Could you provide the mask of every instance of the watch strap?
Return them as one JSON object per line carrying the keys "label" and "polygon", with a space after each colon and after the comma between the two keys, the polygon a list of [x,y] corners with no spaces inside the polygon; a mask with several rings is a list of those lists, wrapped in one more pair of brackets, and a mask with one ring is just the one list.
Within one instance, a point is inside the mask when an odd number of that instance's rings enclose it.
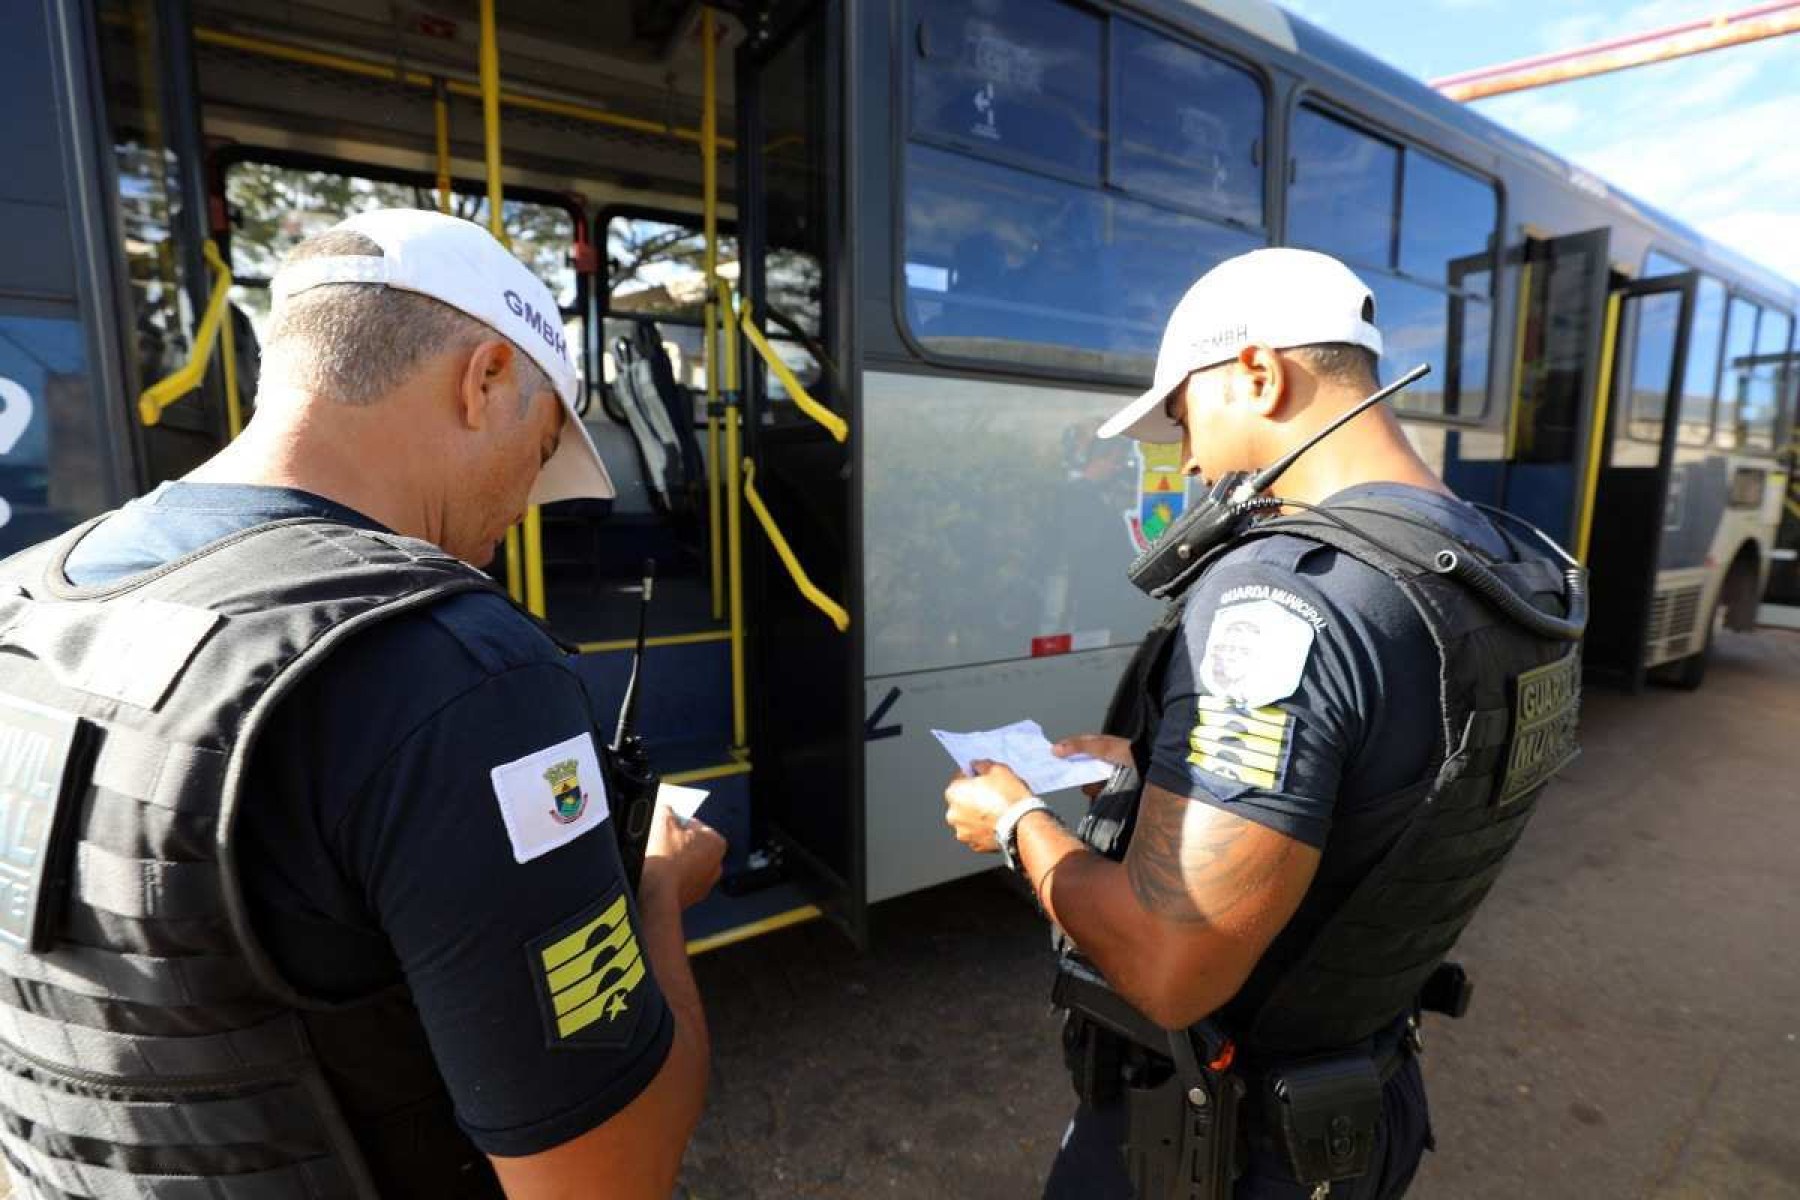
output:
{"label": "watch strap", "polygon": [[1010,805],[997,819],[995,827],[995,838],[1002,856],[1008,868],[1016,873],[1023,872],[1017,853],[1017,828],[1020,821],[1028,814],[1035,811],[1053,812],[1043,800],[1033,795],[1024,797]]}

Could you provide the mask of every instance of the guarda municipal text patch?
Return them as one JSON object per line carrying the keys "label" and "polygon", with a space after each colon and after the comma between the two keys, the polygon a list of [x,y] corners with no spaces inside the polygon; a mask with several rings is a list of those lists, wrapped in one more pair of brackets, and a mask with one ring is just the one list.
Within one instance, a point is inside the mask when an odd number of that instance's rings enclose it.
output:
{"label": "guarda municipal text patch", "polygon": [[528,946],[529,965],[539,994],[549,1045],[607,1046],[628,1044],[635,1033],[646,967],[622,885]]}
{"label": "guarda municipal text patch", "polygon": [[1522,674],[1515,683],[1512,738],[1508,748],[1506,769],[1495,803],[1503,807],[1540,786],[1578,755],[1577,731],[1581,677],[1580,651],[1572,650],[1561,659]]}
{"label": "guarda municipal text patch", "polygon": [[516,862],[522,864],[570,842],[608,819],[608,802],[593,737],[585,733],[491,769],[491,779]]}

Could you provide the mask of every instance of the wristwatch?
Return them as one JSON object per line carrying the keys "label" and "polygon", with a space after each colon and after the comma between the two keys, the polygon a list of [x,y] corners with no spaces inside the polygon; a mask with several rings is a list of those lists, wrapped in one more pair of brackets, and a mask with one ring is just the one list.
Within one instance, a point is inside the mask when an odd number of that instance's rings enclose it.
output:
{"label": "wristwatch", "polygon": [[1017,854],[1017,828],[1021,818],[1034,811],[1045,811],[1055,815],[1048,805],[1037,796],[1027,796],[1011,804],[999,817],[995,824],[994,836],[1007,867],[1014,872],[1023,874],[1023,869]]}

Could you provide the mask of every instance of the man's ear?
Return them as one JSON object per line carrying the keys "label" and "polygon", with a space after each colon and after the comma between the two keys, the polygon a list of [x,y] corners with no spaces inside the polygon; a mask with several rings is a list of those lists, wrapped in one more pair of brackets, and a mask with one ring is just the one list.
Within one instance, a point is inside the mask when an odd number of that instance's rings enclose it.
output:
{"label": "man's ear", "polygon": [[1276,351],[1266,345],[1254,344],[1242,348],[1238,353],[1233,378],[1234,401],[1242,404],[1247,415],[1267,418],[1276,415],[1286,395],[1288,380],[1284,362]]}
{"label": "man's ear", "polygon": [[484,429],[500,409],[496,405],[513,403],[512,395],[514,346],[505,339],[487,339],[477,344],[466,359],[460,376],[458,397],[460,414],[466,427],[471,430]]}

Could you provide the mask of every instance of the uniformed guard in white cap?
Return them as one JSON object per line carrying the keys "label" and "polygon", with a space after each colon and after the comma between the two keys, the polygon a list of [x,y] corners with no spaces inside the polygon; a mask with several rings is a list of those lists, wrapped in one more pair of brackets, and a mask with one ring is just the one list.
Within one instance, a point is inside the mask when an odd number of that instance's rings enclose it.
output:
{"label": "uniformed guard in white cap", "polygon": [[1546,538],[1510,517],[1501,526],[1450,493],[1374,393],[1382,342],[1373,292],[1342,263],[1312,251],[1270,248],[1222,262],[1193,285],[1170,316],[1151,387],[1105,421],[1100,434],[1181,444],[1184,472],[1214,486],[1132,565],[1132,582],[1172,604],[1138,650],[1099,733],[1066,737],[1056,753],[1093,755],[1116,768],[1073,833],[1006,764],[980,763],[946,788],[947,823],[971,850],[998,853],[1027,882],[1064,939],[1052,1001],[1068,1013],[1063,1042],[1081,1103],[1063,1138],[1044,1193],[1053,1200],[1287,1200],[1340,1194],[1391,1200],[1404,1192],[1431,1137],[1417,1056],[1420,1008],[1461,1014],[1467,981],[1444,957],[1493,880],[1545,781],[1573,754],[1583,603],[1579,570]]}
{"label": "uniformed guard in white cap", "polygon": [[701,821],[658,811],[635,879],[614,836],[606,742],[593,717],[619,697],[593,697],[561,646],[479,569],[528,504],[614,493],[575,409],[580,384],[551,292],[480,226],[429,211],[366,212],[299,243],[276,274],[255,414],[238,440],[185,476],[0,565],[0,773],[34,780],[20,828],[43,831],[45,851],[11,889],[0,918],[0,1039],[32,1055],[0,1055],[0,1147],[22,1195],[419,1196],[466,1198],[669,1194],[704,1100],[710,1050],[681,920],[718,880],[725,842]]}

